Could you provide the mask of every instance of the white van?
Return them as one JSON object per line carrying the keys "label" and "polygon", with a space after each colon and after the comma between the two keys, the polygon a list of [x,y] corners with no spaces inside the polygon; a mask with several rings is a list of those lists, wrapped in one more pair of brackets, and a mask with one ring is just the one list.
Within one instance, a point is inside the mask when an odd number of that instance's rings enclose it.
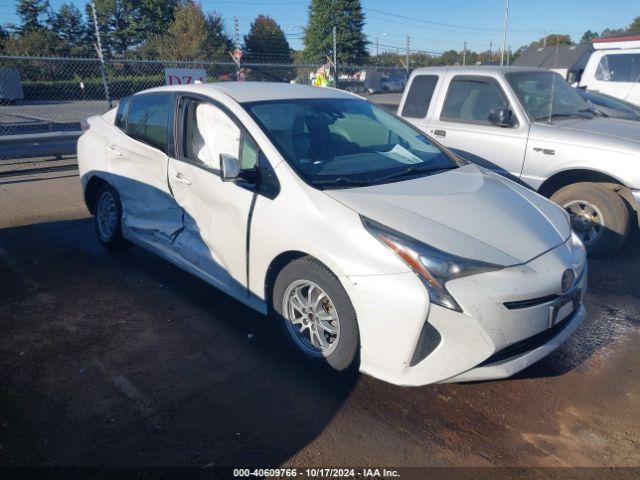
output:
{"label": "white van", "polygon": [[606,94],[640,106],[640,36],[623,37],[596,39],[593,44],[595,50],[590,57],[580,80],[580,87],[584,87],[590,90]]}

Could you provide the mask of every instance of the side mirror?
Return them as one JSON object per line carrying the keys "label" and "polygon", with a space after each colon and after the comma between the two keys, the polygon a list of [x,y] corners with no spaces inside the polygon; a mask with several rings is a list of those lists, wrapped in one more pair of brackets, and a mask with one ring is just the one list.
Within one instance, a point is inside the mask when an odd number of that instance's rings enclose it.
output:
{"label": "side mirror", "polygon": [[230,181],[238,177],[241,171],[241,167],[239,159],[231,155],[222,153],[220,155],[220,174],[223,181]]}
{"label": "side mirror", "polygon": [[490,111],[488,116],[488,120],[491,124],[502,127],[509,127],[513,126],[513,113],[510,109],[504,108],[497,108]]}

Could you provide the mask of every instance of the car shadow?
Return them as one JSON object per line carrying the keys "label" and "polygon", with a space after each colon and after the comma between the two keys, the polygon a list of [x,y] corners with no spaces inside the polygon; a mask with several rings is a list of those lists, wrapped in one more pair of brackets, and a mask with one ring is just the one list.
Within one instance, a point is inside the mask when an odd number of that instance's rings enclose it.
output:
{"label": "car shadow", "polygon": [[288,349],[274,322],[154,255],[134,246],[120,253],[106,253],[95,238],[92,218],[46,223],[0,230],[0,318],[0,372],[4,388],[0,396],[2,406],[0,444],[12,446],[0,452],[1,465],[164,466],[277,466],[296,454],[328,427],[358,381],[357,372],[340,375],[309,365]]}

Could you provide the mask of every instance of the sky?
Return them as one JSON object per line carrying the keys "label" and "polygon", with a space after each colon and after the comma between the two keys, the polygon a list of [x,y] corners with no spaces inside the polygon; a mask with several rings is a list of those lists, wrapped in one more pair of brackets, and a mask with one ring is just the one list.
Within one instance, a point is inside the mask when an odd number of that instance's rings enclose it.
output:
{"label": "sky", "polygon": [[[502,46],[504,19],[504,0],[361,0],[366,18],[365,33],[371,43],[370,51],[375,54],[376,39],[379,46],[379,51],[405,49],[407,34],[410,38],[411,50],[437,53],[451,49],[461,51],[466,40],[468,50],[486,51],[492,42],[494,51]],[[600,32],[606,28],[619,28],[627,26],[635,16],[640,16],[640,2],[636,0],[510,0],[510,10],[507,43],[513,50],[541,37],[546,33],[567,33],[577,42],[587,29]],[[294,49],[302,49],[302,29],[307,23],[309,0],[246,0],[230,1],[200,0],[204,10],[216,10],[224,17],[229,35],[233,29],[233,18],[237,16],[241,36],[247,33],[251,22],[259,14],[269,15],[280,24]],[[17,21],[15,14],[15,0],[0,0],[0,24]],[[70,0],[83,11],[85,0]],[[55,10],[64,0],[49,0]]]}

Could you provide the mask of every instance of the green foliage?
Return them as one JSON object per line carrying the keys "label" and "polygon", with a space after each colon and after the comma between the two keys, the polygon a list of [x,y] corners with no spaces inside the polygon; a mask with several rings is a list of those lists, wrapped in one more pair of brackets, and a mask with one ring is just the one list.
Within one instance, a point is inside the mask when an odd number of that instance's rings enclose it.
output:
{"label": "green foliage", "polygon": [[562,45],[573,45],[570,35],[566,34],[553,33],[541,38],[537,41],[531,43],[531,45],[540,46],[547,45],[545,46]]}
{"label": "green foliage", "polygon": [[583,35],[580,40],[580,44],[587,44],[591,43],[594,39],[599,37],[599,34],[590,30],[587,30]]}
{"label": "green foliage", "polygon": [[636,33],[640,33],[640,16],[636,16],[632,22],[629,26],[629,31]]}
{"label": "green foliage", "polygon": [[220,16],[214,13],[206,16],[200,5],[189,2],[175,8],[174,19],[169,25],[165,34],[154,39],[158,52],[161,58],[173,60],[203,60],[224,59],[231,47],[231,42],[224,33],[224,25]]}
{"label": "green foliage", "polygon": [[[94,0],[103,49],[106,56],[123,57],[134,46],[139,45],[146,34],[143,25],[143,21],[139,13],[139,2],[132,0]],[[90,5],[86,4],[87,17],[92,19]],[[95,41],[92,29],[91,40]]]}
{"label": "green foliage", "polygon": [[50,7],[49,0],[18,0],[16,8],[16,13],[20,20],[20,25],[23,32],[41,29],[45,26],[47,19],[43,17],[48,16]]}
{"label": "green foliage", "polygon": [[25,30],[18,35],[10,37],[4,42],[4,54],[8,55],[23,56],[52,56],[59,55],[63,50],[64,45],[60,38],[51,30],[41,28],[39,29],[31,29]]}
{"label": "green foliage", "polygon": [[312,62],[325,61],[327,56],[331,57],[333,53],[333,28],[335,25],[337,32],[337,58],[339,63],[350,64],[364,63],[368,57],[368,53],[366,49],[367,43],[363,30],[365,17],[359,0],[312,0],[309,9],[309,19],[304,38],[305,52],[305,59]]}
{"label": "green foliage", "polygon": [[60,54],[64,55],[83,56],[93,54],[89,39],[89,25],[85,20],[81,11],[71,3],[64,3],[60,5],[59,9],[53,16],[51,22],[51,30],[56,33],[62,44]]}
{"label": "green foliage", "polygon": [[265,62],[269,61],[279,63],[291,63],[290,47],[284,33],[276,21],[267,16],[259,15],[252,23],[248,34],[244,38],[244,54],[243,59],[247,62]]}

